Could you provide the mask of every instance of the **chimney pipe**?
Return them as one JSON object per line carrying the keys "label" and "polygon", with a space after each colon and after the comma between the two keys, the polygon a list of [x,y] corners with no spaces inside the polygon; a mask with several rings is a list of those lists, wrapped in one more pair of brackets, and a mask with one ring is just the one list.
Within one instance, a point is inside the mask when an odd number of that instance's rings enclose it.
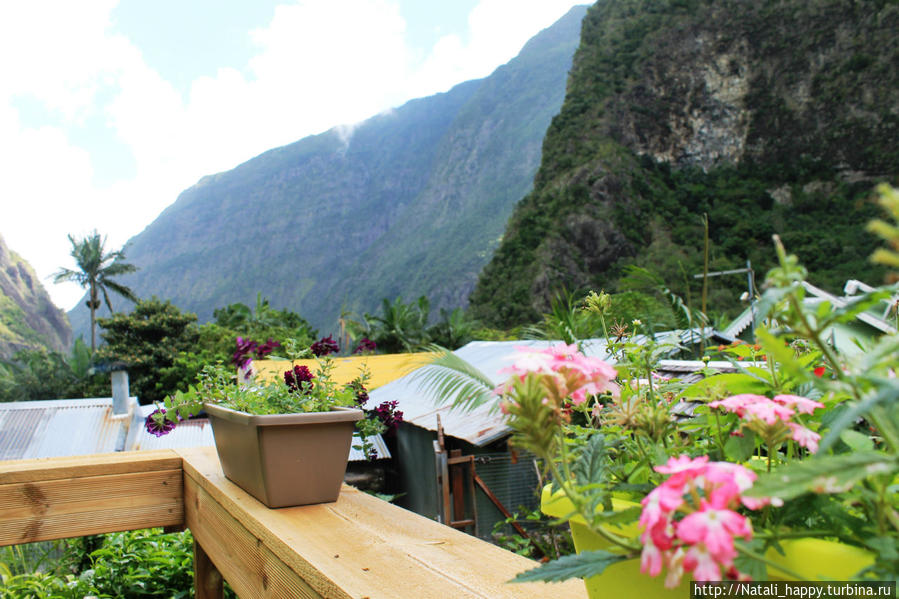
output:
{"label": "chimney pipe", "polygon": [[129,383],[127,370],[115,370],[111,372],[112,395],[113,401],[113,415],[126,415],[128,411],[129,398],[130,394],[129,389]]}

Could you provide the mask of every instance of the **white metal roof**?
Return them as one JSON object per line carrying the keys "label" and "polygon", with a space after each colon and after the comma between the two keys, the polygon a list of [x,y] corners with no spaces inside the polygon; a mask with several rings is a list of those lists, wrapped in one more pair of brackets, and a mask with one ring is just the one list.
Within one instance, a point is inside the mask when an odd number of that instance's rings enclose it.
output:
{"label": "white metal roof", "polygon": [[[441,402],[432,394],[423,390],[415,376],[415,371],[370,392],[370,405],[377,405],[385,401],[397,401],[405,422],[433,431],[437,431],[437,417],[439,413],[445,434],[462,439],[478,446],[483,446],[506,436],[511,432],[505,421],[505,417],[496,407],[494,403],[483,405],[471,411],[453,410],[450,401]],[[499,372],[511,365],[518,347],[535,348],[546,348],[563,342],[546,340],[517,340],[513,341],[474,341],[453,352],[477,368],[497,386],[508,378],[508,374]],[[655,334],[657,341],[685,344],[699,339],[701,335],[720,335],[710,328],[663,332]],[[582,343],[583,351],[588,356],[602,358],[613,364],[614,358],[608,355],[606,338],[585,339]],[[642,343],[647,339],[644,335],[632,337],[633,342]]]}
{"label": "white metal roof", "polygon": [[0,404],[0,460],[52,457],[121,451],[126,448],[127,433],[139,416],[136,399],[131,397],[129,414],[117,415],[112,414],[112,398],[13,402]]}
{"label": "white metal roof", "polygon": [[[505,421],[505,417],[493,404],[481,406],[471,411],[451,410],[451,402],[439,403],[433,395],[421,389],[418,381],[413,379],[412,373],[370,392],[370,404],[377,405],[384,401],[397,401],[405,422],[430,430],[437,430],[437,415],[439,414],[446,434],[463,439],[475,445],[482,446],[508,435],[510,430]],[[499,371],[511,365],[517,347],[546,348],[561,342],[538,340],[519,340],[515,341],[478,341],[472,342],[453,352],[477,368],[498,386],[509,376]],[[606,339],[592,339],[584,342],[584,350],[587,355],[606,358]]]}

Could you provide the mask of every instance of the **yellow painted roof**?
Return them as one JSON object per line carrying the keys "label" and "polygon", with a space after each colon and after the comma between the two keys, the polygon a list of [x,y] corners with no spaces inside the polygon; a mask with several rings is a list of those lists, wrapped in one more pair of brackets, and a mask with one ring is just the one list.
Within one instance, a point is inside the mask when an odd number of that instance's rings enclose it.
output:
{"label": "yellow painted roof", "polygon": [[[435,354],[423,352],[419,353],[387,354],[355,356],[335,358],[332,379],[337,383],[348,383],[359,376],[362,365],[367,365],[371,375],[367,386],[367,390],[372,390],[401,377],[431,360]],[[284,360],[254,360],[251,366],[256,376],[266,381],[282,380],[283,373],[294,365],[305,365],[314,373],[318,370],[319,364],[317,359],[307,359],[291,362]]]}

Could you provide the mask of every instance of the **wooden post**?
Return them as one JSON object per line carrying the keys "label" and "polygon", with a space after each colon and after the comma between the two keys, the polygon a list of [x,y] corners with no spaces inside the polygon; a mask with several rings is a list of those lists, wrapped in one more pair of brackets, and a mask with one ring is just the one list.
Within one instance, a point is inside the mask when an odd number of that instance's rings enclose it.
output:
{"label": "wooden post", "polygon": [[221,575],[199,543],[195,540],[193,545],[194,549],[194,571],[195,599],[223,599],[223,580]]}

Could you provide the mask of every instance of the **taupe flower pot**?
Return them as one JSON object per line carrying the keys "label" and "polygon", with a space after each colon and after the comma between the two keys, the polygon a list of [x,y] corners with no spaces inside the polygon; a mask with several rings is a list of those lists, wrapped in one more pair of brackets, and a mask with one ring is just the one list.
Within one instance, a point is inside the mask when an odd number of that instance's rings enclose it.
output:
{"label": "taupe flower pot", "polygon": [[330,412],[275,415],[253,415],[206,403],[205,409],[210,418],[219,457],[225,476],[268,507],[273,508],[330,502],[336,501],[345,474],[355,423],[364,416],[360,409],[340,408]]}

